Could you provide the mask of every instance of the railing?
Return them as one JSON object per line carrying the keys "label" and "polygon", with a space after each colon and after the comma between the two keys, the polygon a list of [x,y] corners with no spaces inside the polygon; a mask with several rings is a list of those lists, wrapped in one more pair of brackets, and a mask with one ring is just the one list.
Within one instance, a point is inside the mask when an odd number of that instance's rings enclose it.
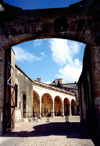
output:
{"label": "railing", "polygon": [[49,117],[54,117],[52,116],[56,117],[59,116],[63,116],[63,114],[65,118],[65,122],[69,122],[69,115],[65,114],[67,113],[59,112],[40,112],[42,113],[38,112],[35,112],[33,113],[34,121],[38,122],[38,119],[41,119],[41,117],[46,117],[46,122],[49,122]]}

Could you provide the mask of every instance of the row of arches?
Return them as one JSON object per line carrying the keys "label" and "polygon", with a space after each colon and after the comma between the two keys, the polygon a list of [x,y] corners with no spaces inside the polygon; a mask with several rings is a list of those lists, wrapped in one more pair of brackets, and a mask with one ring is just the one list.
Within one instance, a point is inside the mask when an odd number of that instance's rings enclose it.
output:
{"label": "row of arches", "polygon": [[48,115],[53,117],[54,116],[60,116],[71,115],[75,115],[79,114],[79,105],[76,106],[75,100],[73,99],[70,101],[67,97],[62,100],[63,99],[59,96],[57,96],[53,99],[55,100],[53,100],[51,95],[48,93],[44,93],[41,98],[41,100],[39,94],[35,91],[33,91],[33,116],[36,116],[37,113],[39,118],[40,116],[44,117]]}

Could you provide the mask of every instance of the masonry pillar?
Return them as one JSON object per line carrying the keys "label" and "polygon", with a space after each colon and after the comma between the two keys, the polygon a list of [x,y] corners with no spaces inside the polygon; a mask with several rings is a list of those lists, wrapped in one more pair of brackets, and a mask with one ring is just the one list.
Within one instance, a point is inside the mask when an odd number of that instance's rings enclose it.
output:
{"label": "masonry pillar", "polygon": [[77,115],[77,106],[75,104],[74,109],[74,115]]}
{"label": "masonry pillar", "polygon": [[[96,46],[91,46],[90,48],[91,54],[91,58],[92,72],[93,86],[94,101],[94,107],[96,115],[100,115],[100,45]],[[100,123],[100,118],[99,120],[99,125]]]}
{"label": "masonry pillar", "polygon": [[55,117],[54,110],[54,100],[53,102],[53,111],[52,116]]}
{"label": "masonry pillar", "polygon": [[42,118],[41,111],[41,103],[42,101],[40,99],[40,113],[39,118],[41,119]]}
{"label": "masonry pillar", "polygon": [[64,103],[62,103],[62,115],[64,118]]}
{"label": "masonry pillar", "polygon": [[70,103],[69,106],[69,116],[72,116],[71,105]]}
{"label": "masonry pillar", "polygon": [[0,135],[4,134],[3,133],[3,113],[4,99],[4,75],[5,61],[5,52],[1,47],[0,49]]}

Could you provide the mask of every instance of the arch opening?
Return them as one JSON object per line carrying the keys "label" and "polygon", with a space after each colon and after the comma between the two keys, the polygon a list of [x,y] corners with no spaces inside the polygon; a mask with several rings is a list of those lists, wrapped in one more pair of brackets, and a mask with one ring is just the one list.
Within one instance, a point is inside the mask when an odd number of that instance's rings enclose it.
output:
{"label": "arch opening", "polygon": [[[22,71],[23,69],[27,75],[31,78],[36,80],[38,76],[39,77],[46,83],[50,83],[54,81],[55,77],[56,73],[57,74],[57,78],[62,78],[66,80],[68,84],[69,83],[73,83],[77,82],[79,77],[81,73],[82,67],[82,60],[85,46],[86,45],[78,42],[65,39],[61,39],[53,38],[55,39],[50,38],[52,39],[37,39],[33,41],[29,41],[12,47],[15,53],[15,57],[17,65],[21,67]],[[68,87],[68,91],[74,92],[69,88]],[[35,68],[35,71],[33,75],[32,72],[33,71],[34,71]],[[25,62],[25,67],[23,63],[23,62]],[[72,51],[73,49],[73,54],[71,53]],[[76,75],[73,75],[73,71],[74,73]],[[60,48],[63,46],[63,49]],[[45,66],[45,69],[42,67]],[[51,69],[51,68],[53,68],[52,72]],[[48,49],[48,50],[46,49],[47,47]],[[34,64],[34,69],[33,67]],[[75,52],[74,50],[75,48]],[[63,68],[62,66],[63,64]],[[38,65],[38,69],[37,67]],[[41,72],[42,70],[42,74]],[[66,73],[67,71],[67,75]]]}
{"label": "arch opening", "polygon": [[42,103],[41,107],[42,117],[46,117],[49,113],[49,116],[53,116],[53,101],[51,95],[47,93],[45,93],[44,95],[43,93],[42,99]]}
{"label": "arch opening", "polygon": [[56,96],[54,100],[54,110],[55,116],[61,116],[62,114],[62,101],[61,97],[57,96]]}
{"label": "arch opening", "polygon": [[34,90],[33,91],[33,117],[39,117],[40,115],[40,98],[38,93]]}
{"label": "arch opening", "polygon": [[[82,14],[81,20],[79,16],[80,16],[80,12],[83,14],[83,8],[82,11],[81,10],[81,8],[79,12],[77,12],[77,17],[76,20],[71,19],[74,14],[76,15],[74,12],[69,15],[64,12],[68,12],[64,10],[63,12],[61,9],[60,13],[57,9],[58,12],[53,15],[52,14],[52,10],[48,12],[50,12],[48,16],[48,20],[47,22],[46,16],[42,14],[42,16],[45,18],[42,18],[43,22],[41,20],[41,15],[36,16],[36,20],[32,21],[28,21],[28,19],[31,20],[33,16],[31,14],[30,17],[25,17],[27,22],[31,23],[29,24],[27,23],[26,22],[24,26],[23,20],[26,21],[23,19],[21,18],[23,16],[20,12],[21,16],[21,17],[19,16],[14,18],[15,20],[16,18],[19,20],[13,22],[12,19],[13,14],[11,17],[10,17],[5,18],[5,20],[4,25],[5,23],[4,31],[2,27],[2,32],[4,33],[1,37],[2,39],[1,44],[1,48],[7,49],[11,47],[13,45],[15,45],[22,42],[35,39],[36,38],[50,37],[67,38],[74,40],[76,40],[93,46],[93,42],[95,46],[99,44],[99,37],[95,31],[95,27],[93,28],[90,27],[89,21],[91,21],[90,24],[93,24],[94,22],[94,26],[96,26],[94,20],[93,16],[88,16],[88,22],[87,20],[87,16],[85,20],[84,14],[83,16]],[[62,19],[62,16],[58,14],[63,14],[63,18],[65,19]],[[11,25],[9,25],[10,23],[11,20],[12,22]],[[88,26],[90,29],[88,32]],[[40,21],[37,21],[37,17],[38,19]],[[65,20],[66,21],[61,22],[63,21],[61,20]],[[66,100],[65,103],[66,106],[68,103],[66,104]],[[44,12],[45,11],[41,11],[39,12]],[[52,18],[52,19],[54,21],[51,21],[51,19]],[[67,17],[68,15],[71,17]],[[66,23],[63,24],[63,22],[64,22]],[[65,106],[64,105],[64,110],[65,108]],[[68,8],[71,9],[71,8],[72,7]],[[99,87],[99,86],[100,85],[96,86]],[[93,93],[95,91],[94,89]],[[26,16],[28,15],[27,13]],[[52,17],[54,17],[56,18],[53,18]],[[98,107],[98,109],[97,112],[99,109]],[[16,12],[15,14],[17,14]],[[37,13],[39,14],[41,13]],[[7,15],[9,16],[9,14]],[[57,13],[57,17],[56,15]],[[14,23],[16,22],[16,24]],[[72,31],[73,29],[73,33]],[[95,15],[94,16],[95,18]],[[20,20],[22,21],[19,21]],[[2,26],[2,23],[1,24]],[[96,80],[96,77],[95,78]],[[72,105],[73,107],[73,104]]]}
{"label": "arch opening", "polygon": [[70,102],[68,98],[65,98],[64,101],[64,114],[65,116],[70,114]]}
{"label": "arch opening", "polygon": [[75,100],[73,98],[71,101],[71,109],[72,115],[76,115],[76,109]]}

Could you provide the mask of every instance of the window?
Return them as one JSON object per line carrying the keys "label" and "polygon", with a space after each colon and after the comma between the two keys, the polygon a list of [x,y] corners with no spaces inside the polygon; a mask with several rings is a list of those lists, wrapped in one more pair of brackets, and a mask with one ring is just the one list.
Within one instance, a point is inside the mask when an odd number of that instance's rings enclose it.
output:
{"label": "window", "polygon": [[17,107],[17,96],[18,90],[18,86],[19,85],[15,84],[15,107]]}

